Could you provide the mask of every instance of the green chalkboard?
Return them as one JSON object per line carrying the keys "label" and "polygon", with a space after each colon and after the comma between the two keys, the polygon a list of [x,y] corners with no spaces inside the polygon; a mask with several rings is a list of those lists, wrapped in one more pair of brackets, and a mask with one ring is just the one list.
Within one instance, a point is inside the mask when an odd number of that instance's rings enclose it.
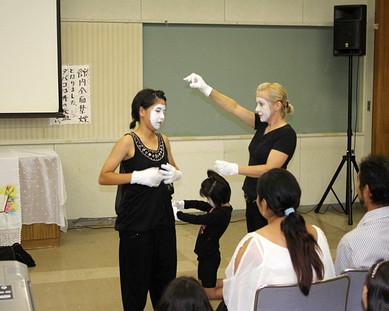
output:
{"label": "green chalkboard", "polygon": [[242,105],[254,111],[255,105],[255,91],[258,84],[264,82],[279,82],[287,89],[290,101],[295,106],[295,113],[288,116],[288,120],[298,133],[316,133],[347,132],[349,58],[343,56],[333,57],[333,27],[302,27],[214,25],[145,24],[143,30],[144,87],[165,90],[168,102],[166,120],[161,131],[170,136],[215,136],[252,134],[254,131],[220,109],[200,92],[190,88],[183,78],[193,72],[200,74],[209,85],[238,101]]}

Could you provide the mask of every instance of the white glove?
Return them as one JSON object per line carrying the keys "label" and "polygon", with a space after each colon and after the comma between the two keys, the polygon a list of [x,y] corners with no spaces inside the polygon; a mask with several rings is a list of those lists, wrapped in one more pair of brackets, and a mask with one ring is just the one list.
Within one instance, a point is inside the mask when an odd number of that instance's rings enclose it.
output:
{"label": "white glove", "polygon": [[182,177],[182,172],[178,170],[173,166],[171,164],[167,163],[168,164],[163,164],[161,165],[160,174],[163,175],[163,179],[165,184],[170,184],[179,179]]}
{"label": "white glove", "polygon": [[184,80],[190,83],[190,87],[193,88],[198,89],[208,97],[212,91],[212,87],[206,84],[202,77],[200,75],[193,73],[183,79]]}
{"label": "white glove", "polygon": [[164,179],[164,176],[159,172],[159,168],[157,167],[152,167],[147,169],[139,171],[133,171],[132,173],[131,184],[139,184],[151,187],[158,187],[163,179]]}
{"label": "white glove", "polygon": [[181,201],[172,201],[172,206],[178,210],[183,210],[185,208],[185,204],[184,200],[179,200]]}
{"label": "white glove", "polygon": [[224,176],[237,175],[239,170],[238,165],[237,163],[232,163],[224,161],[218,160],[214,162],[216,163],[215,164],[214,167],[220,174]]}
{"label": "white glove", "polygon": [[176,221],[180,221],[181,220],[177,217],[177,213],[178,209],[173,205],[172,205],[174,217]]}

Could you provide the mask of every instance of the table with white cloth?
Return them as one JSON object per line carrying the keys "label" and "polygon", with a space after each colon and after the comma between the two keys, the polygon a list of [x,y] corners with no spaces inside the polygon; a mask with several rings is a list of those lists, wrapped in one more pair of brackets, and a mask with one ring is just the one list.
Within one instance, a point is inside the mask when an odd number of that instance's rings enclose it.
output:
{"label": "table with white cloth", "polygon": [[[14,241],[22,244],[26,248],[46,247],[59,246],[60,230],[66,233],[67,227],[66,212],[65,208],[66,194],[64,179],[61,161],[59,156],[53,149],[18,149],[6,149],[0,150],[0,171],[3,172],[7,167],[10,158],[17,159],[17,179],[19,183],[19,191],[22,226],[19,241]],[[0,223],[0,234],[4,229],[4,224]],[[7,184],[6,180],[0,178],[0,182]],[[15,214],[9,214],[10,219]],[[0,197],[2,186],[0,183]]]}

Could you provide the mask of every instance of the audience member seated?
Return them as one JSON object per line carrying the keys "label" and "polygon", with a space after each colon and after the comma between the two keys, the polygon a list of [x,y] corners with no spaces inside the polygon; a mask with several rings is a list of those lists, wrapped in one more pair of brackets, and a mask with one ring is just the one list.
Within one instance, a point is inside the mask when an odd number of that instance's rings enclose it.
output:
{"label": "audience member seated", "polygon": [[362,299],[364,306],[367,311],[389,311],[389,261],[378,260],[369,270],[363,292]]}
{"label": "audience member seated", "polygon": [[183,276],[175,279],[171,281],[165,289],[159,302],[157,306],[156,311],[179,311],[183,310],[200,311],[214,311],[201,284],[197,280],[192,277],[187,277]]}
{"label": "audience member seated", "polygon": [[336,274],[341,274],[346,268],[368,268],[379,259],[389,260],[389,158],[382,156],[368,156],[361,162],[357,180],[357,185],[358,197],[360,201],[367,209],[366,213],[355,228],[343,236],[338,244],[335,265]]}
{"label": "audience member seated", "polygon": [[306,224],[304,218],[296,212],[300,204],[301,190],[299,184],[293,175],[285,169],[275,168],[263,174],[259,179],[257,185],[257,197],[256,201],[259,211],[268,220],[268,225],[248,234],[240,241],[226,270],[226,278],[223,283],[223,297],[226,308],[221,304],[217,310],[241,311],[254,309],[255,290],[265,285],[282,285],[297,284],[304,295],[308,295],[312,281],[335,277],[334,267],[327,240],[322,230],[316,226]]}

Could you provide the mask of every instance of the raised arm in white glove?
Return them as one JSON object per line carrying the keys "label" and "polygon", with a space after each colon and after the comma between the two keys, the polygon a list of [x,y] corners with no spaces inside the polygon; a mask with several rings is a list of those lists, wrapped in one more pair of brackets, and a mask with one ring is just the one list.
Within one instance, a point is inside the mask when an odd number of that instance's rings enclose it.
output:
{"label": "raised arm in white glove", "polygon": [[237,163],[232,163],[224,161],[218,160],[214,162],[216,163],[215,164],[214,167],[216,171],[217,171],[222,175],[224,176],[237,175],[239,171],[239,168]]}
{"label": "raised arm in white glove", "polygon": [[185,204],[184,200],[179,200],[181,201],[172,201],[172,206],[178,210],[183,210],[185,208]]}
{"label": "raised arm in white glove", "polygon": [[160,173],[160,169],[157,167],[152,167],[147,169],[139,171],[133,171],[132,174],[131,180],[131,184],[139,184],[151,187],[158,187],[164,178],[164,176]]}
{"label": "raised arm in white glove", "polygon": [[162,164],[161,167],[160,172],[163,176],[164,183],[166,184],[170,184],[179,179],[182,177],[182,173],[181,171],[176,169],[175,167],[168,163],[166,164]]}
{"label": "raised arm in white glove", "polygon": [[211,87],[205,83],[205,82],[201,76],[195,73],[193,73],[188,76],[184,78],[184,80],[190,83],[191,84],[189,84],[191,88],[199,89],[200,91],[208,97],[212,91],[212,87]]}

